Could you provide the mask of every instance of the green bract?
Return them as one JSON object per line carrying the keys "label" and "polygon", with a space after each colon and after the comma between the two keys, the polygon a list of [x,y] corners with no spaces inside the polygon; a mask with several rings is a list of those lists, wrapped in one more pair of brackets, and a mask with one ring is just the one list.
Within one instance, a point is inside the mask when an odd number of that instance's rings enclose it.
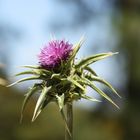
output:
{"label": "green bract", "polygon": [[76,55],[80,48],[83,42],[83,39],[82,39],[74,46],[73,51],[69,59],[64,63],[62,62],[60,67],[56,69],[51,70],[43,69],[42,67],[38,66],[25,66],[28,70],[17,74],[16,76],[25,75],[33,75],[26,78],[21,79],[18,81],[8,86],[12,86],[19,83],[26,81],[33,80],[37,80],[37,81],[30,89],[26,95],[23,104],[21,112],[21,120],[22,118],[24,109],[31,96],[37,92],[40,93],[35,108],[33,116],[32,121],[34,121],[45,107],[51,102],[56,102],[59,108],[64,120],[65,120],[65,116],[63,111],[64,105],[69,104],[82,98],[85,99],[92,101],[100,101],[98,100],[90,97],[86,95],[86,89],[88,85],[90,87],[103,97],[113,104],[118,108],[119,108],[112,100],[109,96],[96,86],[94,82],[96,81],[105,85],[112,90],[115,94],[119,96],[114,88],[106,81],[98,76],[93,69],[90,68],[89,65],[95,62],[105,58],[113,55],[118,53],[107,52],[109,53],[103,53],[87,57],[82,60],[75,62],[75,59]]}

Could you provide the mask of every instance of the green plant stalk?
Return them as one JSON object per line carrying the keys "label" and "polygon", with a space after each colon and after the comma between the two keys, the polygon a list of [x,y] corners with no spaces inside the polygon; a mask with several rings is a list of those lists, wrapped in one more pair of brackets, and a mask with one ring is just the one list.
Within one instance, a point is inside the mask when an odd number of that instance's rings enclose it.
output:
{"label": "green plant stalk", "polygon": [[[69,104],[66,105],[66,121],[67,121],[67,124],[70,132],[70,134],[69,133],[65,127],[65,140],[73,140],[73,103]],[[71,134],[71,135],[70,135]]]}

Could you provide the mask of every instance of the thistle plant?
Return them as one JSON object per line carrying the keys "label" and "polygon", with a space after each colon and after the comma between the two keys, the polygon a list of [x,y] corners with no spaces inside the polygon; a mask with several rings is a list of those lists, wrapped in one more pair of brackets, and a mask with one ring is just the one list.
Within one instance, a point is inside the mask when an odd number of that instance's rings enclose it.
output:
{"label": "thistle plant", "polygon": [[39,65],[37,66],[28,65],[23,67],[29,69],[20,73],[16,74],[16,76],[25,75],[30,75],[29,77],[21,79],[8,86],[12,86],[19,83],[31,80],[37,80],[27,93],[25,97],[21,111],[21,121],[23,116],[23,112],[28,102],[32,95],[36,93],[40,93],[35,107],[32,119],[33,122],[37,118],[44,108],[51,102],[55,102],[58,106],[61,114],[65,123],[66,131],[66,140],[72,140],[73,136],[73,125],[72,127],[73,122],[72,117],[73,119],[73,102],[82,99],[82,98],[91,101],[96,102],[100,102],[100,101],[90,96],[86,95],[86,87],[90,87],[99,94],[118,108],[119,108],[110,97],[95,85],[95,81],[105,85],[113,91],[117,95],[120,97],[114,88],[106,81],[98,76],[95,71],[89,66],[97,61],[98,61],[118,53],[107,52],[109,53],[104,53],[93,55],[78,61],[75,61],[76,55],[83,43],[83,37],[77,44],[73,45],[68,42],[64,40],[55,40],[51,41],[43,48],[38,56],[39,61]]}

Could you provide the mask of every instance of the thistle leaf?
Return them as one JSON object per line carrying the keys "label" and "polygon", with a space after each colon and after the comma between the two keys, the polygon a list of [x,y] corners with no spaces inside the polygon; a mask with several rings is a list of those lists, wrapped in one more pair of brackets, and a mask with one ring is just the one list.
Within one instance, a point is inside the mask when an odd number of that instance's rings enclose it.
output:
{"label": "thistle leaf", "polygon": [[97,102],[101,102],[101,101],[96,99],[92,97],[90,97],[86,95],[81,95],[82,98],[90,101]]}
{"label": "thistle leaf", "polygon": [[117,53],[107,52],[109,53],[103,53],[92,56],[86,58],[82,60],[77,64],[76,63],[76,68],[78,68],[82,67],[83,68],[95,62],[105,58],[111,56],[115,54],[119,54]]}
{"label": "thistle leaf", "polygon": [[97,76],[96,72],[91,68],[87,66],[83,68],[92,74],[96,76]]}
{"label": "thistle leaf", "polygon": [[118,105],[116,105],[112,99],[101,90],[98,88],[93,84],[89,85],[97,92],[106,99],[119,109]]}
{"label": "thistle leaf", "polygon": [[119,109],[118,105],[116,105],[112,99],[101,90],[98,88],[93,84],[92,83],[91,87],[102,96],[109,101],[115,106]]}
{"label": "thistle leaf", "polygon": [[18,73],[14,76],[17,76],[29,74],[35,74],[35,72],[31,71],[25,71]]}
{"label": "thistle leaf", "polygon": [[32,69],[34,70],[24,71],[19,73],[14,76],[17,76],[29,74],[36,75],[41,76],[39,75],[48,76],[52,75],[51,72],[44,69]]}
{"label": "thistle leaf", "polygon": [[52,86],[48,87],[44,87],[41,94],[40,95],[36,104],[36,105],[33,116],[32,121],[32,122],[37,118],[40,113],[41,113],[42,109],[41,109],[44,102],[46,98],[47,93],[50,91],[51,87]]}
{"label": "thistle leaf", "polygon": [[51,75],[51,79],[56,78],[60,78],[60,74],[57,74],[55,73]]}
{"label": "thistle leaf", "polygon": [[74,84],[74,85],[78,87],[84,91],[85,91],[85,88],[75,80],[70,77],[68,77],[67,80]]}
{"label": "thistle leaf", "polygon": [[112,85],[105,80],[100,78],[101,77],[94,76],[90,76],[90,80],[99,82],[105,85],[111,89],[117,96],[121,98],[121,97],[117,92],[112,86]]}
{"label": "thistle leaf", "polygon": [[41,76],[31,76],[33,77],[24,78],[17,81],[7,86],[8,87],[14,86],[14,85],[25,81],[34,80],[39,80],[39,77]]}
{"label": "thistle leaf", "polygon": [[35,69],[33,70],[36,74],[41,75],[43,74],[50,75],[52,74],[52,72],[45,69],[39,68],[40,69]]}
{"label": "thistle leaf", "polygon": [[83,82],[87,85],[91,87],[93,89],[103,97],[110,102],[119,109],[119,107],[114,103],[112,99],[101,90],[97,87],[90,81],[84,78],[83,78],[82,82]]}
{"label": "thistle leaf", "polygon": [[33,84],[35,85],[31,88],[30,89],[27,93],[23,102],[21,110],[21,114],[20,123],[22,122],[23,117],[23,113],[26,106],[31,96],[40,88],[41,88],[41,85],[39,84]]}
{"label": "thistle leaf", "polygon": [[65,97],[63,93],[61,96],[56,95],[57,102],[59,107],[60,111],[63,109],[64,103],[64,99]]}
{"label": "thistle leaf", "polygon": [[22,65],[24,66],[20,66],[22,67],[34,69],[36,69],[41,68],[39,66],[27,65]]}
{"label": "thistle leaf", "polygon": [[51,98],[48,96],[47,96],[41,107],[41,111],[42,110],[51,102],[53,102],[53,98]]}
{"label": "thistle leaf", "polygon": [[77,53],[82,45],[84,41],[84,37],[82,36],[79,42],[75,45],[74,44],[74,49],[72,54],[69,60],[71,62],[75,57]]}

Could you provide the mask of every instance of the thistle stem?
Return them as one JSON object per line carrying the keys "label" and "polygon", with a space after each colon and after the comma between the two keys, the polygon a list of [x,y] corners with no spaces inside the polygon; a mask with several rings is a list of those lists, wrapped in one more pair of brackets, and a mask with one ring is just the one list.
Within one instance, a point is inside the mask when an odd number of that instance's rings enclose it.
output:
{"label": "thistle stem", "polygon": [[[73,140],[73,104],[71,103],[72,104],[67,104],[66,107],[66,119],[67,123],[70,133],[68,132],[66,128],[65,129],[65,140]],[[71,134],[71,135],[70,136],[70,134]]]}

